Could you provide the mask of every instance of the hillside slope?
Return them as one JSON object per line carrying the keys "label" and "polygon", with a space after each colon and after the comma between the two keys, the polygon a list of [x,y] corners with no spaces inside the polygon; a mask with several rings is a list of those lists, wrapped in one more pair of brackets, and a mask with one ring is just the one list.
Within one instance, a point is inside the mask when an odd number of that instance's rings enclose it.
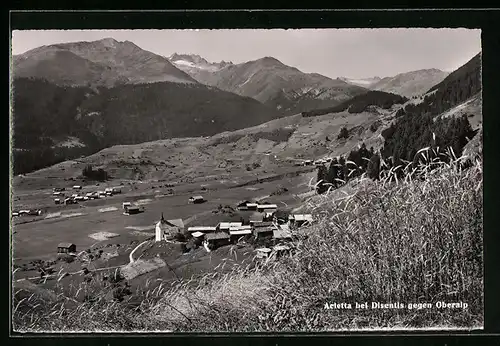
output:
{"label": "hillside slope", "polygon": [[394,94],[378,91],[371,91],[367,93],[359,95],[337,106],[312,110],[308,112],[303,112],[302,115],[306,117],[315,116],[331,113],[337,113],[345,111],[352,113],[360,113],[365,111],[374,106],[386,109],[390,109],[395,105],[401,105],[408,101],[408,99],[402,96]]}
{"label": "hillside slope", "polygon": [[321,107],[329,107],[340,103],[357,95],[367,92],[365,88],[349,84],[341,80],[334,80],[316,73],[305,73],[293,67],[288,66],[273,57],[265,57],[260,59],[239,64],[234,64],[222,62],[218,64],[210,64],[205,60],[201,61],[199,57],[186,55],[175,55],[169,59],[179,68],[188,73],[200,82],[209,85],[244,96],[251,97],[288,115]]}
{"label": "hillside slope", "polygon": [[140,48],[132,42],[127,41],[119,42],[111,38],[107,38],[98,41],[65,43],[39,47],[17,56],[13,56],[13,71],[15,77],[26,77],[41,78],[60,85],[87,86],[112,86],[128,83],[142,83],[161,82],[165,81],[187,83],[197,83],[189,75],[173,66],[168,59]]}
{"label": "hillside slope", "polygon": [[[120,145],[109,147],[87,157],[72,161],[66,161],[26,175],[26,179],[18,179],[16,184],[24,184],[34,179],[42,181],[46,177],[61,179],[75,178],[81,174],[83,168],[88,164],[105,169],[114,179],[126,179],[178,181],[209,180],[214,177],[227,174],[227,179],[250,174],[260,177],[290,169],[304,159],[313,159],[329,156],[345,155],[364,142],[368,147],[381,148],[383,144],[382,129],[390,123],[398,106],[388,109],[384,109],[374,106],[369,110],[358,113],[341,112],[312,117],[303,117],[299,114],[276,119],[262,124],[233,131],[227,131],[208,137],[175,138],[130,145]],[[349,134],[348,138],[336,139],[342,127],[347,127]],[[313,171],[311,178],[316,175]]]}
{"label": "hillside slope", "polygon": [[449,73],[436,69],[427,69],[425,70],[418,70],[399,74],[393,77],[386,77],[371,85],[370,84],[370,89],[383,91],[401,95],[410,98],[426,92],[430,88],[443,80]]}
{"label": "hillside slope", "polygon": [[423,97],[409,102],[399,111],[398,116],[406,114],[418,114],[429,113],[433,115],[437,115],[442,113],[457,105],[466,101],[481,91],[481,53],[479,53],[465,64],[451,73],[441,82],[429,88]]}
{"label": "hillside slope", "polygon": [[91,154],[106,147],[118,144],[131,144],[167,138],[214,135],[219,132],[234,130],[259,124],[280,117],[278,112],[263,105],[256,100],[202,85],[165,82],[161,83],[121,85],[113,88],[61,87],[45,81],[25,79],[15,79],[14,84],[14,107],[13,111],[14,133],[13,137],[15,162],[14,169],[16,174],[44,167],[58,161],[61,157],[68,158]]}

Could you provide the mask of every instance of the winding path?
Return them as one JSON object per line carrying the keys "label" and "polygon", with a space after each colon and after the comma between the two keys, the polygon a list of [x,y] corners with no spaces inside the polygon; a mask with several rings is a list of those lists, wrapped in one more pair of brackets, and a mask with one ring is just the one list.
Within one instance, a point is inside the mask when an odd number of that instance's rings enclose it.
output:
{"label": "winding path", "polygon": [[150,241],[148,240],[146,240],[136,246],[131,252],[130,251],[129,258],[130,264],[136,261],[134,259],[133,256],[133,255],[136,251],[139,248],[144,244]]}

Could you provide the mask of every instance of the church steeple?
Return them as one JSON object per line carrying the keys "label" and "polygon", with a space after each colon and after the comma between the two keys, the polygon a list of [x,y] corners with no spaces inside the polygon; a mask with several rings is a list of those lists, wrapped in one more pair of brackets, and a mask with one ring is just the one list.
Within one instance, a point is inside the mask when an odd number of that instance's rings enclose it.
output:
{"label": "church steeple", "polygon": [[166,220],[164,218],[163,213],[162,211],[161,216],[161,220],[160,220],[163,224]]}

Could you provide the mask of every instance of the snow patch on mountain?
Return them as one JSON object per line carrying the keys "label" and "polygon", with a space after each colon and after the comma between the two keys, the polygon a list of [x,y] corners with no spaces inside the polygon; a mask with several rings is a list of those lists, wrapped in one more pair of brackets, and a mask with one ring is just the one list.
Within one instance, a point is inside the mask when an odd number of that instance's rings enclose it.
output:
{"label": "snow patch on mountain", "polygon": [[351,84],[368,88],[372,85],[380,81],[381,79],[380,77],[376,76],[377,77],[365,78],[361,78],[357,79],[355,78],[341,77],[337,78],[339,79],[350,84]]}
{"label": "snow patch on mountain", "polygon": [[215,72],[220,70],[232,64],[232,62],[228,62],[222,61],[218,63],[210,62],[198,55],[192,54],[181,54],[173,53],[168,59],[170,62],[180,69],[188,70],[193,69],[202,70],[211,72]]}

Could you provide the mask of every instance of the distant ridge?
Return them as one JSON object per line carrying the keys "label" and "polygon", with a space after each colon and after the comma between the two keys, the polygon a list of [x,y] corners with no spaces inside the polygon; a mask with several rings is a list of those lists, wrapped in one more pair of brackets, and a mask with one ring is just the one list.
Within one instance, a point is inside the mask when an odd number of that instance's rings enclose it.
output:
{"label": "distant ridge", "polygon": [[251,97],[287,115],[299,113],[303,111],[321,107],[326,107],[336,105],[357,95],[367,92],[365,88],[347,83],[341,80],[334,80],[316,73],[305,73],[294,67],[288,66],[277,59],[269,56],[239,64],[234,64],[230,62],[210,63],[198,55],[174,54],[169,58],[172,63],[201,83],[212,86],[244,96]]}
{"label": "distant ridge", "polygon": [[101,40],[88,42],[87,41],[57,44],[39,47],[13,57],[13,72],[15,77],[25,77],[42,78],[59,85],[88,86],[106,86],[110,87],[122,84],[135,84],[167,81],[181,83],[197,83],[194,79],[171,64],[167,58],[142,49],[130,41],[119,42],[111,38],[106,38]]}

